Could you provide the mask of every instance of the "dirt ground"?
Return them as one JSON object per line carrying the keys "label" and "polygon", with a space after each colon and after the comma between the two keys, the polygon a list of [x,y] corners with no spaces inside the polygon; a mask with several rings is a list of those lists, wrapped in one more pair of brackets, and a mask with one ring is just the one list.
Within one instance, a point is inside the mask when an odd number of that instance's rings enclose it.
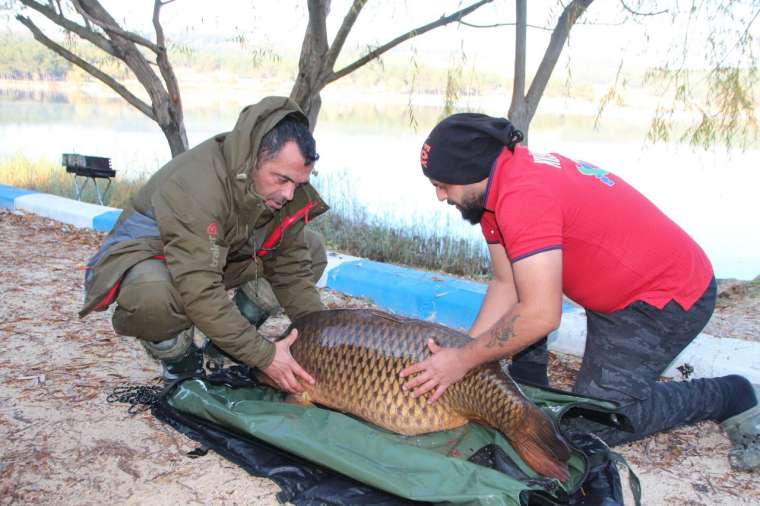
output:
{"label": "dirt ground", "polygon": [[[107,313],[96,313],[81,321],[75,316],[82,300],[82,265],[99,244],[102,235],[37,217],[19,215],[0,209],[0,237],[4,238],[0,259],[0,434],[0,504],[276,504],[277,485],[268,480],[254,477],[212,452],[195,460],[185,456],[198,445],[146,413],[129,416],[125,405],[106,403],[106,397],[114,387],[128,382],[144,384],[157,382],[158,365],[147,357],[135,340],[114,335]],[[642,480],[644,504],[695,505],[760,504],[760,473],[732,473],[725,457],[729,444],[715,423],[705,422],[618,448]],[[721,283],[722,292],[716,313],[706,330],[714,335],[757,340],[760,334],[760,289],[757,283]],[[571,385],[580,360],[569,356],[552,356],[551,382],[561,388]],[[324,290],[323,298],[330,307],[362,307],[369,303]],[[269,333],[278,334],[287,323],[281,318],[268,324]]]}

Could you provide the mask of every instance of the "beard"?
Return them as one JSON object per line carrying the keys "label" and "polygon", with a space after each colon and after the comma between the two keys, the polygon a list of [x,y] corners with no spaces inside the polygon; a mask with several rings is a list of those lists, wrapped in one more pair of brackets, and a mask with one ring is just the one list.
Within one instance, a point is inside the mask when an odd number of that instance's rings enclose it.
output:
{"label": "beard", "polygon": [[457,209],[460,211],[463,219],[474,225],[479,224],[485,209],[483,206],[484,194],[477,194],[464,199],[461,204],[456,204]]}

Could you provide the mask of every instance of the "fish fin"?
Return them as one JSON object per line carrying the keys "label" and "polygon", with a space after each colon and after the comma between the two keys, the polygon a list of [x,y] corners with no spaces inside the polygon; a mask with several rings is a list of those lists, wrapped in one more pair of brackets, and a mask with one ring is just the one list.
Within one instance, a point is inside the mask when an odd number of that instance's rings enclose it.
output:
{"label": "fish fin", "polygon": [[564,439],[558,432],[549,418],[542,412],[536,408],[536,412],[532,413],[525,417],[515,437],[509,437],[513,447],[520,456],[533,470],[542,475],[558,479],[563,482],[567,481],[570,477],[566,461],[571,457],[571,451]]}
{"label": "fish fin", "polygon": [[304,406],[312,406],[314,405],[307,392],[300,394],[290,394],[286,396],[285,402],[291,404],[299,405]]}

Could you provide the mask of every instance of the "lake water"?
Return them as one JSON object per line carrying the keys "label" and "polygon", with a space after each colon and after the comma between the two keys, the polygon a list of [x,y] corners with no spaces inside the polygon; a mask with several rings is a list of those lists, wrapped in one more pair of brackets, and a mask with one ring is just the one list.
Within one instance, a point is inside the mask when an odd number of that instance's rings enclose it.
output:
{"label": "lake water", "polygon": [[[561,128],[565,118],[561,112],[554,114],[556,128],[537,125],[531,130],[531,149],[538,151],[551,151],[592,162],[623,177],[657,205],[701,244],[713,263],[717,277],[751,279],[760,273],[760,150],[726,152],[725,148],[704,151],[677,145],[646,145],[641,134],[609,136],[589,129]],[[350,195],[372,215],[395,224],[447,231],[452,235],[480,240],[479,229],[463,222],[454,208],[438,202],[428,181],[422,175],[418,165],[419,148],[440,110],[433,105],[415,107],[416,130],[410,126],[409,112],[404,104],[388,102],[381,106],[368,99],[356,104],[326,98],[315,135],[321,157],[317,167],[326,198],[332,202]],[[30,93],[0,90],[0,158],[17,154],[57,161],[64,152],[109,156],[120,178],[152,173],[170,158],[166,141],[156,125],[120,100],[61,93]],[[211,101],[189,100],[186,95],[185,104],[204,104],[186,109],[186,125],[191,146],[233,126],[244,100]],[[619,124],[613,130],[624,131]]]}

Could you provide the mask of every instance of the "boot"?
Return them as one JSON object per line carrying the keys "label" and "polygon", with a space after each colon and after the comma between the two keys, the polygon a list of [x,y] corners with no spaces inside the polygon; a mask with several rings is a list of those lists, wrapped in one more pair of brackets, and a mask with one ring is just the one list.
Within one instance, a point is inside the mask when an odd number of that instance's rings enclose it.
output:
{"label": "boot", "polygon": [[258,328],[263,324],[270,315],[270,312],[261,307],[261,305],[254,302],[246,293],[242,288],[236,290],[234,297],[234,301],[242,314],[252,325]]}
{"label": "boot", "polygon": [[232,357],[225,353],[209,339],[207,337],[203,347],[203,352],[205,360],[205,367],[212,373],[216,373],[222,370],[224,366],[225,358],[228,358],[233,361]]}
{"label": "boot", "polygon": [[258,279],[244,283],[239,287],[238,291],[242,291],[254,304],[270,315],[279,313],[282,309],[269,281],[260,276]]}
{"label": "boot", "polygon": [[760,403],[751,408],[722,422],[720,426],[724,430],[734,446],[729,452],[728,458],[732,468],[736,470],[750,471],[760,467]]}
{"label": "boot", "polygon": [[161,361],[162,367],[162,379],[168,382],[184,377],[204,375],[202,350],[193,343],[194,327],[190,327],[171,339],[156,342],[141,340],[141,344],[150,356]]}
{"label": "boot", "polygon": [[170,382],[183,377],[198,376],[206,375],[203,366],[203,351],[194,344],[193,344],[184,356],[176,360],[162,360],[162,379],[167,382]]}
{"label": "boot", "polygon": [[[253,302],[242,287],[237,289],[233,300],[243,316],[253,325],[257,327],[261,326],[271,314],[262,308],[259,304]],[[224,366],[225,358],[239,364],[235,358],[226,353],[215,344],[211,340],[207,338],[203,348],[203,352],[208,370],[215,373],[221,370]]]}

